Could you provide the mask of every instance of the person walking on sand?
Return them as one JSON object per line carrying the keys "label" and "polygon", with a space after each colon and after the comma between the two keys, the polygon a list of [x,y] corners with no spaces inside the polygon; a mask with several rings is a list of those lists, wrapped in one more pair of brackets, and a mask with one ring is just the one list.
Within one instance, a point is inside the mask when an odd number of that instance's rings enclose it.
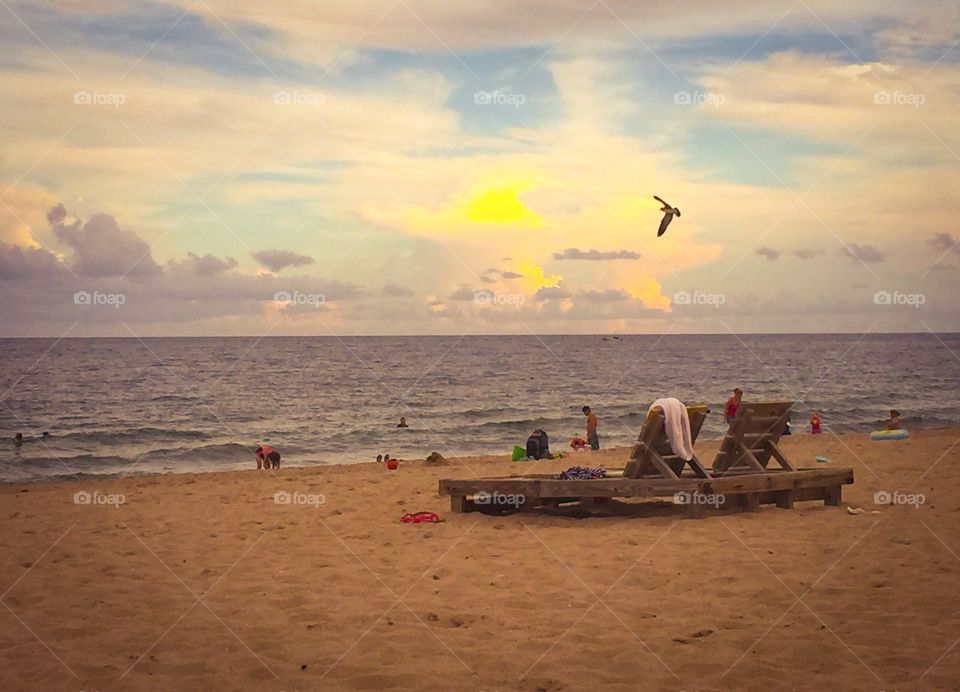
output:
{"label": "person walking on sand", "polygon": [[583,406],[582,410],[586,418],[586,434],[587,440],[592,450],[596,451],[600,449],[598,433],[597,431],[598,425],[597,417],[591,410],[590,406]]}
{"label": "person walking on sand", "polygon": [[725,423],[729,425],[735,417],[741,405],[743,392],[740,388],[735,388],[731,397],[726,402],[724,412],[724,417]]}

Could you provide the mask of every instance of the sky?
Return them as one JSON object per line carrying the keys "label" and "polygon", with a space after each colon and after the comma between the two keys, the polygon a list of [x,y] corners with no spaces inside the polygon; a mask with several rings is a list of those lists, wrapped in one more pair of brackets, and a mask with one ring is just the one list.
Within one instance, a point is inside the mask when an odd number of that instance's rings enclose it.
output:
{"label": "sky", "polygon": [[[357,3],[275,0],[265,4],[234,0],[0,0],[0,336],[54,336],[685,333],[960,331],[960,127],[960,5],[952,1],[846,2],[748,0],[718,3],[593,0],[367,0]],[[656,194],[681,210],[662,237],[656,235],[662,214]]]}

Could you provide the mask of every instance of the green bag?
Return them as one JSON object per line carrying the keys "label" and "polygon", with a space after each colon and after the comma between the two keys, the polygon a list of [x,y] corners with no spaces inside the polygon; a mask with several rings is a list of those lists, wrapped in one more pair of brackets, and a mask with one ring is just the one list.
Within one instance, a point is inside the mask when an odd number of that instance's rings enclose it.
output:
{"label": "green bag", "polygon": [[526,448],[521,446],[515,445],[513,449],[512,456],[512,461],[517,461],[521,460],[525,458],[527,453]]}

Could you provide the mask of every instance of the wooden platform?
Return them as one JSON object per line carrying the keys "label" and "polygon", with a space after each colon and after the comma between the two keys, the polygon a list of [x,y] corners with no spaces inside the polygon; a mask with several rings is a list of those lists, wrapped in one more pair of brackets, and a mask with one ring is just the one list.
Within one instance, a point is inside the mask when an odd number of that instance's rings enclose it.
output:
{"label": "wooden platform", "polygon": [[600,504],[610,498],[677,498],[692,518],[702,518],[711,509],[737,509],[755,511],[764,503],[789,508],[797,501],[822,500],[826,506],[840,505],[842,485],[853,483],[853,470],[849,468],[827,469],[818,468],[783,471],[728,473],[722,477],[709,479],[686,477],[674,479],[613,477],[591,480],[558,480],[552,476],[535,475],[476,479],[443,479],[439,481],[439,494],[451,496],[451,510],[455,512],[514,509],[519,510],[576,502],[585,507]]}

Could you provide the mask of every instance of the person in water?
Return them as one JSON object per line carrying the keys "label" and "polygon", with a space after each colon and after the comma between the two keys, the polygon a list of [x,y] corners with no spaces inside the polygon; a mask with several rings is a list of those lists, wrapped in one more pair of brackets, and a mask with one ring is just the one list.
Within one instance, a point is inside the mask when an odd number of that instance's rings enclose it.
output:
{"label": "person in water", "polygon": [[15,447],[16,446],[22,446],[23,442],[23,434],[21,433],[16,433],[14,440]]}
{"label": "person in water", "polygon": [[598,423],[597,418],[589,406],[583,406],[582,411],[586,417],[586,434],[587,440],[592,450],[596,451],[600,449],[598,433]]}
{"label": "person in water", "polygon": [[889,412],[889,417],[885,424],[885,429],[890,430],[897,430],[901,428],[903,421],[898,410],[892,408]]}
{"label": "person in water", "polygon": [[280,455],[269,445],[261,445],[255,451],[255,456],[257,465],[257,469],[269,469],[273,463],[272,455],[276,455],[276,465],[273,467],[278,469],[279,465]]}
{"label": "person in water", "polygon": [[735,417],[741,405],[743,392],[740,388],[735,388],[731,397],[726,402],[724,412],[724,417],[725,423],[729,425]]}
{"label": "person in water", "polygon": [[409,427],[407,423],[406,422],[405,417],[401,416],[398,425],[395,427],[400,428],[407,428]]}

